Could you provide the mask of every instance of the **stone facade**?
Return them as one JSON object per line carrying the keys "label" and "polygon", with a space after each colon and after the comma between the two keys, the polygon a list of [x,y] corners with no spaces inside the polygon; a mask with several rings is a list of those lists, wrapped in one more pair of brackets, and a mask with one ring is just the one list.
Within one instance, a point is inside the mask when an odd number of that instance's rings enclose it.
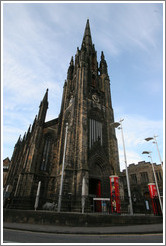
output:
{"label": "stone facade", "polygon": [[[120,172],[117,141],[114,129],[109,125],[115,121],[111,100],[110,81],[107,69],[107,64],[102,51],[99,66],[97,60],[97,53],[93,44],[90,31],[89,20],[87,20],[84,34],[81,49],[77,48],[75,59],[72,57],[67,73],[67,78],[64,83],[61,107],[59,117],[48,122],[44,122],[48,106],[48,88],[40,105],[38,114],[33,123],[25,134],[23,139],[19,138],[15,146],[8,175],[5,186],[10,185],[12,190],[11,195],[10,207],[19,207],[31,208],[34,206],[35,198],[39,181],[41,182],[39,209],[46,200],[58,202],[58,198],[60,187],[62,172],[62,164],[64,160],[64,170],[62,196],[62,209],[66,209],[66,201],[72,197],[72,209],[79,210],[82,192],[82,180],[85,179],[85,194],[88,198],[96,196],[103,197],[110,197],[109,180],[109,176],[114,174],[119,175]],[[92,200],[88,200],[87,209],[91,206]],[[66,146],[64,145],[66,138]],[[66,133],[66,126],[68,130]]]}

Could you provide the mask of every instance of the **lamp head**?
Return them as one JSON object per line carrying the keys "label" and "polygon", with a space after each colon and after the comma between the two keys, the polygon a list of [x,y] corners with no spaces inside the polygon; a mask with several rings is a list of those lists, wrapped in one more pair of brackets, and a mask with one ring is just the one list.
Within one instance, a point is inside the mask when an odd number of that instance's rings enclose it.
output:
{"label": "lamp head", "polygon": [[112,126],[115,128],[119,127],[120,125],[120,123],[118,122],[114,122],[109,125]]}
{"label": "lamp head", "polygon": [[147,141],[149,141],[153,139],[152,137],[149,137],[144,139]]}
{"label": "lamp head", "polygon": [[143,151],[142,154],[150,154],[152,152],[150,151]]}

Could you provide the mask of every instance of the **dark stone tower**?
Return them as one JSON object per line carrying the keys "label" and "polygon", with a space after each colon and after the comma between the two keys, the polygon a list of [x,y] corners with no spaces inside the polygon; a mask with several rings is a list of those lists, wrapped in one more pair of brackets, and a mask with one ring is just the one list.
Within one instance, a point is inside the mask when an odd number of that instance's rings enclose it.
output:
{"label": "dark stone tower", "polygon": [[[48,89],[40,105],[38,115],[35,119],[32,127],[30,126],[23,139],[19,138],[14,150],[12,158],[9,172],[5,186],[10,187],[11,193],[11,207],[23,208],[34,208],[35,197],[37,190],[38,182],[41,181],[39,209],[45,201],[53,201],[58,202],[62,172],[62,164],[64,159],[64,170],[62,196],[62,210],[66,210],[66,204],[69,193],[72,198],[72,208],[80,212],[83,179],[85,182],[84,193],[87,197],[87,201],[86,208],[89,209],[92,202],[92,197],[96,196],[101,197],[110,197],[109,175],[119,174],[119,162],[117,142],[115,131],[110,125],[114,120],[114,115],[111,101],[110,82],[107,69],[107,64],[103,52],[101,52],[101,59],[98,66],[97,55],[91,36],[89,21],[88,19],[86,26],[81,47],[81,49],[77,48],[77,52],[74,60],[72,56],[67,73],[67,78],[64,84],[61,108],[59,117],[48,122],[44,122],[48,106]],[[66,135],[66,123],[68,123],[68,132]],[[66,149],[64,146],[66,139]]]}
{"label": "dark stone tower", "polygon": [[68,128],[67,143],[65,159],[65,164],[63,194],[64,196],[70,193],[76,198],[81,196],[82,188],[82,182],[84,175],[86,178],[86,194],[88,195],[104,197],[109,197],[109,176],[113,174],[119,174],[119,160],[118,155],[117,140],[115,135],[115,131],[110,125],[114,120],[113,110],[111,101],[110,86],[110,82],[107,70],[107,64],[103,52],[101,54],[101,59],[100,64],[98,67],[97,55],[91,36],[89,21],[88,19],[87,22],[83,38],[81,49],[77,49],[74,62],[72,57],[68,70],[67,77],[64,86],[63,97],[60,115],[60,136],[57,168],[58,172],[56,188],[56,193],[59,193],[59,188],[62,166],[65,132],[65,126],[68,122]]}

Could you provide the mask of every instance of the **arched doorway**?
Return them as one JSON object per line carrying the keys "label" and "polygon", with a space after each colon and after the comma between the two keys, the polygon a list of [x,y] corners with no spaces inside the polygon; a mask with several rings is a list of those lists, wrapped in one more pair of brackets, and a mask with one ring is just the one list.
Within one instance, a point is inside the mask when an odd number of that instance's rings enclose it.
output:
{"label": "arched doorway", "polygon": [[95,195],[97,197],[101,197],[101,180],[96,178],[90,178],[89,181],[89,194],[91,195]]}
{"label": "arched doorway", "polygon": [[[103,156],[96,154],[88,161],[90,161],[89,164],[89,195],[90,201],[91,211],[96,212],[100,212],[102,211],[101,200],[96,200],[96,198],[109,198],[110,196],[110,188],[109,177],[111,174],[111,170],[109,167],[108,161],[101,157]],[[95,202],[94,200],[95,197]]]}
{"label": "arched doorway", "polygon": [[91,205],[91,207],[93,202],[93,210],[95,212],[101,212],[101,201],[98,201],[94,202],[94,200],[92,200],[94,198],[101,198],[101,179],[94,178],[90,178],[89,181],[89,196],[92,198],[91,200]]}

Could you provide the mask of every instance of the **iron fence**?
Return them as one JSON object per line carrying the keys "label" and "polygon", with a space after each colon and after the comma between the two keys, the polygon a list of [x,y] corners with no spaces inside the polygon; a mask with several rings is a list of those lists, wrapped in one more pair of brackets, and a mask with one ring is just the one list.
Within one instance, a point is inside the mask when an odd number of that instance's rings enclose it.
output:
{"label": "iron fence", "polygon": [[[84,200],[85,201],[84,206],[84,210],[82,210],[83,205],[82,200],[82,196],[77,196],[77,197],[70,194],[66,194],[68,195],[63,195],[61,201],[61,206],[60,211],[63,212],[78,212],[82,213],[82,211],[85,213],[98,213],[109,214],[113,213],[116,214],[116,210],[112,209],[111,205],[111,201],[107,199],[105,200],[95,200],[94,197],[90,196],[86,196]],[[6,201],[4,205],[4,208],[15,209],[27,209],[34,210],[35,201],[36,197],[11,197],[6,200]],[[133,210],[134,214],[153,214],[153,210],[151,198],[146,200],[143,198],[138,201],[133,201]],[[56,194],[55,196],[48,199],[39,197],[39,201],[38,205],[37,210],[43,210],[43,206],[46,202],[53,203],[55,204],[54,209],[54,211],[57,211],[58,205],[58,200],[59,198]],[[123,197],[119,197],[120,203],[120,214],[129,214],[129,204],[128,199]]]}

